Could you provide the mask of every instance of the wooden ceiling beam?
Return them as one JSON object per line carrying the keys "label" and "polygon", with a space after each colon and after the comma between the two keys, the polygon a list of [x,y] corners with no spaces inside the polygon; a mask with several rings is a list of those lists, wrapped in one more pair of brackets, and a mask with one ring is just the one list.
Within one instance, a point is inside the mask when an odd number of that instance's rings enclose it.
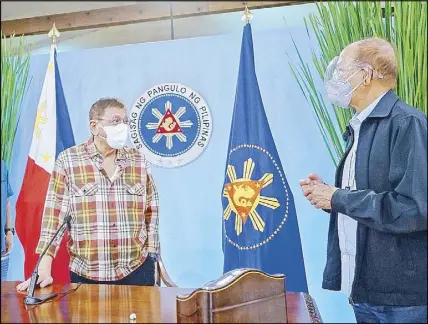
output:
{"label": "wooden ceiling beam", "polygon": [[[67,31],[106,27],[170,19],[172,14],[173,19],[199,16],[204,15],[243,11],[244,9],[244,2],[234,1],[176,2],[139,1],[137,4],[108,8],[35,17],[29,18],[1,21],[1,29],[5,36],[18,35],[35,35],[48,33],[54,22],[58,30],[62,32]],[[315,1],[247,1],[248,9],[257,9],[284,6],[313,2]]]}

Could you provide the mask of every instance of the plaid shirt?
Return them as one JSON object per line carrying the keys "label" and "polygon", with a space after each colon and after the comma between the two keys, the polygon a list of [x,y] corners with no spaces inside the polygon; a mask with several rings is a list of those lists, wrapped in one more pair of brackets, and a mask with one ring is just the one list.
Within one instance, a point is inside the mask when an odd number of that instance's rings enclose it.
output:
{"label": "plaid shirt", "polygon": [[[144,262],[148,253],[158,253],[159,248],[158,227],[158,195],[146,159],[134,148],[124,148],[117,151],[115,172],[110,180],[102,166],[104,160],[96,148],[91,137],[87,142],[70,148],[59,154],[50,180],[42,222],[40,239],[36,251],[40,255],[67,214],[72,216],[71,225],[67,235],[67,248],[70,255],[70,270],[77,274],[93,280],[106,281],[118,280],[128,275]],[[63,234],[60,234],[48,250],[46,254],[55,257]]]}

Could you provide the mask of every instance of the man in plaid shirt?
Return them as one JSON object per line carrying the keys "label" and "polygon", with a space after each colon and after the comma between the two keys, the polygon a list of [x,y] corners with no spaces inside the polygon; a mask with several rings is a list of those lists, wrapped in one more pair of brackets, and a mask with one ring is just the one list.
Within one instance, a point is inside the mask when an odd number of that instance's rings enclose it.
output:
{"label": "man in plaid shirt", "polygon": [[[158,225],[158,195],[150,171],[148,163],[137,149],[124,147],[128,134],[128,120],[125,107],[119,100],[106,98],[98,100],[91,108],[89,112],[91,137],[84,143],[70,148],[59,154],[50,180],[42,222],[41,233],[36,253],[41,253],[67,215],[72,215],[67,240],[67,248],[70,255],[70,270],[71,282],[75,282],[132,285],[154,285],[155,262],[157,258],[159,246]],[[57,252],[62,236],[58,235],[39,265],[39,283],[42,288],[54,282],[51,276],[51,263]],[[30,279],[16,286],[18,290],[27,290]]]}

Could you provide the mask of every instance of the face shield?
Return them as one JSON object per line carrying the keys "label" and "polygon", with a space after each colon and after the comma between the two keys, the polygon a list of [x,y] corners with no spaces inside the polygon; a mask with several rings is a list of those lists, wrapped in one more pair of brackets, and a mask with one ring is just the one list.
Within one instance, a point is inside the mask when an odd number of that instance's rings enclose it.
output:
{"label": "face shield", "polygon": [[[324,77],[324,84],[329,101],[338,106],[345,108],[349,107],[353,92],[362,84],[367,76],[371,77],[384,78],[381,74],[377,73],[370,64],[343,57],[336,56],[328,65]],[[366,72],[366,77],[362,79],[360,83],[353,88],[349,79],[362,70]]]}

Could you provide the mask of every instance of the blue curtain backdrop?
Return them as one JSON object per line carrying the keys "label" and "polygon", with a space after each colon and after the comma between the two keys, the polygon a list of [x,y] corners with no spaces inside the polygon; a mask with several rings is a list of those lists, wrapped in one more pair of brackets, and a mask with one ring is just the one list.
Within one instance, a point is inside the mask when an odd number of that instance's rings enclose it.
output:
{"label": "blue curtain backdrop", "polygon": [[[220,277],[223,270],[222,235],[222,207],[219,192],[224,180],[224,173],[238,72],[242,34],[242,28],[234,34],[225,35],[66,52],[58,52],[58,62],[76,143],[81,143],[89,137],[88,114],[90,106],[98,99],[105,96],[121,98],[130,109],[139,95],[154,84],[173,82],[185,84],[202,94],[210,107],[213,121],[213,134],[206,151],[194,162],[182,168],[172,169],[153,168],[153,172],[160,195],[160,231],[163,259],[172,278],[181,287],[198,287],[207,281]],[[354,316],[345,295],[321,289],[322,273],[325,265],[328,215],[312,208],[301,195],[298,181],[311,172],[317,172],[327,181],[333,181],[334,168],[317,127],[312,110],[301,93],[288,67],[287,51],[294,62],[298,62],[289,34],[294,37],[306,60],[311,64],[310,42],[302,18],[309,13],[301,12],[301,25],[277,30],[257,31],[257,16],[253,22],[253,37],[257,77],[266,113],[286,177],[294,196],[301,238],[309,292],[316,300],[325,322],[355,322]],[[20,189],[27,159],[38,101],[49,55],[34,55],[31,60],[29,90],[24,101],[24,109],[18,129],[11,168],[11,184],[16,194],[10,198],[13,207]],[[8,280],[23,280],[23,252],[17,237],[11,257]]]}

